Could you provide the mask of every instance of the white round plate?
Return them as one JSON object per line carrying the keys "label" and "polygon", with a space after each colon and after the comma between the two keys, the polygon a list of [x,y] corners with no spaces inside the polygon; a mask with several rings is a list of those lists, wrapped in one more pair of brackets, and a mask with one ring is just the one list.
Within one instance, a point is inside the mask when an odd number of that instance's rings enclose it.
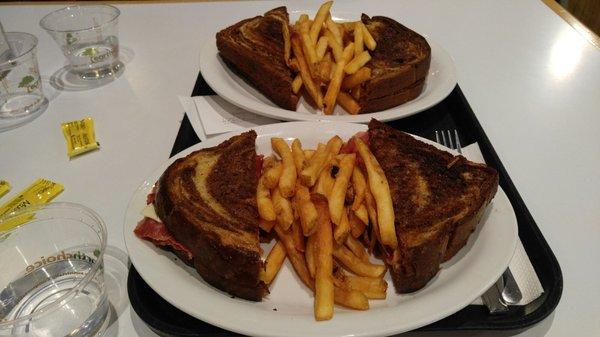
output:
{"label": "white round plate", "polygon": [[[288,261],[284,265],[270,288],[270,294],[261,302],[253,302],[233,297],[205,283],[194,269],[185,265],[172,254],[136,237],[133,231],[141,217],[140,212],[145,205],[146,197],[153,185],[168,166],[175,160],[201,148],[215,146],[239,132],[222,135],[196,145],[180,153],[163,164],[135,190],[127,209],[124,226],[124,238],[131,261],[145,281],[162,297],[179,309],[201,320],[222,328],[244,334],[266,336],[351,336],[389,335],[414,329],[446,317],[471,303],[493,284],[507,267],[513,254],[517,238],[517,223],[512,207],[504,192],[499,188],[486,215],[463,249],[451,260],[443,264],[439,273],[422,289],[412,294],[400,295],[395,293],[389,272],[385,277],[389,285],[386,300],[370,300],[371,309],[366,311],[355,311],[336,306],[333,318],[328,321],[316,322],[313,315],[313,295],[299,280]],[[275,136],[287,139],[299,138],[305,148],[315,148],[318,142],[324,142],[335,134],[346,140],[359,131],[365,130],[367,126],[359,124],[332,122],[289,122],[262,126],[254,128],[258,135],[256,142],[258,153],[271,154],[270,138]],[[428,143],[433,142],[419,138]]]}
{"label": "white round plate", "polygon": [[280,120],[293,121],[318,121],[322,120],[344,122],[367,123],[373,118],[383,121],[395,120],[410,116],[434,106],[448,96],[456,85],[456,76],[453,60],[447,52],[431,39],[427,39],[431,47],[431,60],[429,72],[422,93],[415,99],[398,106],[383,111],[354,115],[349,115],[338,105],[332,115],[325,115],[307,103],[305,99],[301,98],[296,111],[287,110],[278,106],[232,71],[219,56],[215,38],[210,38],[201,50],[200,67],[202,75],[211,88],[220,96],[231,103],[251,112]]}

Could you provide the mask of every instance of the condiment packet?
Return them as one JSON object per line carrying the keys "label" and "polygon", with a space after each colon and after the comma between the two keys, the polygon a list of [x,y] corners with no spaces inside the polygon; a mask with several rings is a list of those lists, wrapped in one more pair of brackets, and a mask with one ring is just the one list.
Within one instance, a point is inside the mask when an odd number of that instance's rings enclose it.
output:
{"label": "condiment packet", "polygon": [[91,117],[87,117],[82,120],[63,123],[61,125],[62,130],[67,143],[67,153],[70,158],[99,148],[99,144],[95,138],[94,123]]}
{"label": "condiment packet", "polygon": [[4,196],[5,194],[9,192],[11,188],[10,184],[6,181],[2,180],[0,180],[0,197]]}
{"label": "condiment packet", "polygon": [[[44,179],[37,179],[33,183],[0,207],[0,218],[12,212],[20,210],[32,205],[38,205],[47,203],[64,190],[64,187],[60,184]],[[0,232],[8,230],[32,219],[33,215],[26,215],[14,218],[8,221],[0,223]]]}

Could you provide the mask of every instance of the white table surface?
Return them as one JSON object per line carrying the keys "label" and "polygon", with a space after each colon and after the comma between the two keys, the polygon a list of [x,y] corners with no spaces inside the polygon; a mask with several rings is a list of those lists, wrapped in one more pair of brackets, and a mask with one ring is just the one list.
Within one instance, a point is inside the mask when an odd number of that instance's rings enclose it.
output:
{"label": "white table surface", "polygon": [[[516,333],[520,336],[600,336],[600,270],[597,266],[600,258],[600,52],[539,0],[446,0],[432,1],[406,0],[381,2],[336,2],[333,10],[387,15],[432,38],[450,52],[456,63],[459,84],[561,265],[564,278],[564,290],[561,301],[553,314],[532,328]],[[47,112],[29,124],[0,134],[0,178],[9,180],[15,193],[40,176],[65,184],[65,190],[56,200],[81,203],[94,209],[103,217],[109,228],[109,244],[124,250],[122,224],[128,200],[140,182],[168,157],[183,115],[176,95],[190,95],[197,76],[200,49],[204,41],[225,25],[277,6],[274,2],[210,3],[122,4],[120,22],[121,55],[126,67],[123,76],[111,84],[93,90],[80,92],[47,90],[51,100]],[[56,44],[37,24],[43,15],[61,5],[0,5],[0,19],[6,31],[22,31],[34,34],[39,38],[39,61],[46,89],[51,89],[47,79],[66,63]],[[61,122],[80,119],[86,116],[94,117],[101,150],[69,161],[60,127]],[[107,336],[155,336],[127,305],[109,330]],[[292,1],[290,9],[316,9],[319,1],[311,5]],[[510,336],[516,332],[474,332],[467,335]]]}

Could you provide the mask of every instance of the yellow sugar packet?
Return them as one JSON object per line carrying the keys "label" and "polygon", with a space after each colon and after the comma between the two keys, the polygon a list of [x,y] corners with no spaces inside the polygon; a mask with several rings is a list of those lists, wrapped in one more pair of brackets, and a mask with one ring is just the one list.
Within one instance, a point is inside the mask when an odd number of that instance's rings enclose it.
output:
{"label": "yellow sugar packet", "polygon": [[99,148],[99,144],[95,138],[94,123],[92,118],[87,117],[82,120],[63,123],[61,125],[62,130],[67,143],[67,153],[69,157],[73,157]]}
{"label": "yellow sugar packet", "polygon": [[[44,179],[37,179],[33,183],[0,207],[0,219],[11,212],[20,210],[32,205],[38,205],[47,203],[64,190],[64,187],[60,184]],[[26,215],[14,218],[5,222],[0,222],[0,232],[8,230],[32,219],[33,215]]]}
{"label": "yellow sugar packet", "polygon": [[9,192],[11,188],[10,184],[6,181],[2,180],[0,180],[0,197],[4,196],[5,194]]}

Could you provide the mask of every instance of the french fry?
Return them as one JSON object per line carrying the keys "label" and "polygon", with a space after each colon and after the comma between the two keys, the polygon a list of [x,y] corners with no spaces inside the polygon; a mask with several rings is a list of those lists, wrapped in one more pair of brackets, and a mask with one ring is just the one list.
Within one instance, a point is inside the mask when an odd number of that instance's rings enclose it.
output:
{"label": "french fry", "polygon": [[291,150],[298,177],[304,166],[305,159],[305,155],[300,140],[296,138],[297,139],[294,139],[292,143]]}
{"label": "french fry", "polygon": [[334,284],[338,287],[348,290],[358,291],[364,294],[368,299],[386,299],[387,283],[380,278],[373,278],[351,275],[340,273],[336,273],[334,276]]}
{"label": "french fry", "polygon": [[261,218],[268,221],[274,221],[276,218],[276,213],[271,198],[271,194],[269,190],[265,185],[265,174],[259,180],[257,186],[256,192],[257,206],[260,217]]}
{"label": "french fry", "polygon": [[327,164],[321,172],[317,181],[314,188],[313,192],[329,197],[334,184],[335,180],[331,175],[331,165]]}
{"label": "french fry", "polygon": [[370,190],[368,184],[365,191],[365,201],[367,208],[368,213],[370,222],[373,225],[377,226],[377,208],[375,200]]}
{"label": "french fry", "polygon": [[342,90],[349,90],[354,88],[360,85],[364,82],[370,79],[372,72],[370,68],[366,67],[362,67],[353,74],[345,77],[342,83]]}
{"label": "french fry", "polygon": [[365,262],[369,262],[369,256],[364,247],[356,238],[352,236],[348,236],[346,239],[345,244],[350,250],[353,254],[363,261]]}
{"label": "french fry", "polygon": [[284,230],[287,230],[292,224],[294,220],[294,216],[290,201],[281,195],[280,189],[277,187],[272,190],[272,198],[278,224],[281,225]]}
{"label": "french fry", "polygon": [[361,26],[362,24],[361,22],[357,22],[355,25],[354,34],[354,48],[355,50],[353,54],[358,55],[363,52],[364,48],[363,37],[363,31]]}
{"label": "french fry", "polygon": [[352,96],[355,100],[359,100],[360,98],[361,91],[361,87],[360,85],[355,87],[351,90],[351,94]]}
{"label": "french fry", "polygon": [[349,222],[351,230],[351,235],[355,238],[357,238],[361,236],[365,230],[368,222],[366,223],[362,222],[354,213],[355,212],[351,212],[349,215]]}
{"label": "french fry", "polygon": [[301,88],[303,83],[302,80],[301,75],[296,75],[296,76],[292,82],[292,90],[294,94],[297,94]]}
{"label": "french fry", "polygon": [[268,221],[261,218],[259,220],[259,226],[262,230],[266,232],[270,232],[272,229],[277,223],[276,221]]}
{"label": "french fry", "polygon": [[368,51],[363,51],[363,52],[359,54],[354,56],[354,57],[350,62],[346,64],[344,70],[346,74],[353,74],[366,64],[371,58],[371,57]]}
{"label": "french fry", "polygon": [[273,149],[282,159],[282,171],[280,176],[278,185],[281,193],[284,197],[288,198],[294,195],[295,188],[297,175],[296,169],[293,156],[289,146],[282,138],[274,137],[271,140],[271,145]]}
{"label": "french fry", "polygon": [[295,57],[291,59],[289,63],[290,63],[289,66],[295,73],[299,72],[299,67],[297,59]]}
{"label": "french fry", "polygon": [[354,100],[352,96],[345,92],[341,91],[338,94],[337,99],[337,103],[347,112],[352,115],[356,115],[356,114],[360,113],[361,108],[359,104]]}
{"label": "french fry", "polygon": [[350,236],[350,232],[351,230],[346,210],[343,210],[343,211],[340,222],[335,228],[334,231],[334,239],[336,243],[341,245],[345,242],[347,237]]}
{"label": "french fry", "polygon": [[265,284],[269,285],[277,275],[282,265],[285,260],[286,255],[286,251],[284,246],[282,242],[278,240],[269,253],[265,261],[265,265],[264,269],[261,269],[259,273],[259,277]]}
{"label": "french fry", "polygon": [[354,212],[355,214],[360,220],[362,222],[367,225],[369,221],[369,217],[367,207],[366,208],[365,204],[361,204]]}
{"label": "french fry", "polygon": [[305,158],[306,162],[307,161],[311,160],[312,157],[316,151],[314,150],[306,149],[304,150],[303,150]]}
{"label": "french fry", "polygon": [[332,64],[333,64],[331,60],[326,60],[325,58],[317,64],[316,74],[316,78],[321,84],[325,84],[330,82],[330,77]]}
{"label": "french fry", "polygon": [[342,22],[341,24],[347,32],[353,32],[355,28],[357,22],[361,22],[359,21],[350,21],[348,22]]}
{"label": "french fry", "polygon": [[366,186],[367,185],[366,180],[359,166],[355,165],[354,170],[352,174],[352,182],[354,189],[355,195],[352,206],[352,210],[356,211],[360,206],[363,202],[365,196]]}
{"label": "french fry", "polygon": [[[294,269],[303,283],[312,290],[314,290],[314,279],[311,277],[304,258],[295,248],[291,233],[285,231],[279,226],[274,226],[280,240],[284,243],[287,255]],[[361,310],[367,310],[369,306],[367,297],[359,291],[351,291],[337,287],[334,287],[334,301],[338,304],[352,309]]]}
{"label": "french fry", "polygon": [[356,256],[349,250],[344,246],[337,246],[333,251],[333,255],[343,266],[357,275],[361,276],[376,277],[381,277],[386,271],[386,267],[383,265],[372,264],[368,262],[363,261]]}
{"label": "french fry", "polygon": [[291,236],[291,233],[286,231],[279,226],[274,227],[279,239],[284,245],[286,250],[287,256],[292,264],[294,269],[303,283],[310,289],[314,289],[314,281],[309,272],[307,268],[306,263],[302,254],[295,249],[294,242]]}
{"label": "french fry", "polygon": [[369,187],[377,206],[377,223],[379,228],[381,243],[395,249],[398,244],[395,229],[395,218],[391,195],[388,182],[382,169],[374,155],[370,151],[365,143],[360,138],[356,137],[355,140],[358,151],[364,163],[367,170],[368,181]]}
{"label": "french fry", "polygon": [[265,170],[263,174],[264,180],[264,184],[266,187],[271,189],[278,185],[280,176],[281,176],[282,171],[282,167],[280,162],[274,162],[274,164],[266,170]]}
{"label": "french fry", "polygon": [[333,155],[334,156],[338,154],[342,147],[344,142],[343,141],[340,137],[336,135],[331,138],[327,143],[327,151]]}
{"label": "french fry", "polygon": [[305,251],[305,241],[301,226],[300,225],[297,221],[294,221],[291,226],[292,228],[292,239],[293,237],[295,247],[298,251],[303,252]]}
{"label": "french fry", "polygon": [[315,233],[315,291],[315,318],[318,320],[329,320],[333,315],[334,293],[334,288],[332,275],[333,267],[333,259],[332,255],[333,247],[333,241],[332,228],[328,211],[327,200],[322,195],[314,194],[311,199],[317,209],[319,216],[317,220],[317,230]]}
{"label": "french fry", "polygon": [[348,63],[351,62],[354,55],[354,44],[355,43],[351,42],[343,49],[342,57],[345,62],[345,66],[347,66]]}
{"label": "french fry", "polygon": [[307,62],[304,56],[302,49],[302,42],[297,34],[293,34],[291,40],[292,44],[292,48],[297,59],[303,83],[307,91],[319,109],[323,109],[323,101],[322,94],[320,90],[315,84],[311,76],[310,70]]}
{"label": "french fry", "polygon": [[359,291],[353,290],[349,290],[338,287],[334,287],[334,297],[335,303],[339,304],[348,308],[358,310],[368,310],[369,308],[368,298],[364,294]]}
{"label": "french fry", "polygon": [[344,74],[345,60],[341,60],[336,63],[334,72],[330,82],[326,93],[324,99],[324,114],[330,115],[333,113],[339,92],[340,92],[341,84]]}
{"label": "french fry", "polygon": [[296,210],[299,216],[300,222],[302,228],[302,232],[304,236],[309,236],[313,234],[316,229],[316,223],[318,215],[315,206],[310,199],[310,193],[307,187],[297,183],[296,189],[296,193],[294,197],[294,202],[296,206]]}
{"label": "french fry", "polygon": [[317,42],[316,47],[316,49],[317,61],[321,61],[323,58],[327,49],[328,45],[328,40],[327,36],[321,36]]}
{"label": "french fry", "polygon": [[[340,161],[340,165],[339,170],[336,176],[334,185],[328,199],[329,201],[329,211],[333,224],[339,225],[345,210],[344,205],[346,191],[354,169],[356,157],[355,153],[344,155]],[[346,225],[348,225],[347,218],[346,219]]]}
{"label": "french fry", "polygon": [[300,23],[304,22],[308,22],[309,20],[309,18],[308,14],[301,14],[299,17],[298,21],[296,21]]}
{"label": "french fry", "polygon": [[343,142],[339,136],[335,136],[330,139],[325,147],[322,147],[320,143],[317,150],[313,157],[309,160],[307,164],[302,171],[300,178],[303,184],[308,187],[312,187],[315,183],[328,159],[330,154],[335,155],[340,151]]}
{"label": "french fry", "polygon": [[312,235],[307,238],[306,243],[305,252],[305,256],[307,267],[312,278],[316,277],[315,276],[315,258],[314,254],[315,240],[315,235]]}
{"label": "french fry", "polygon": [[343,47],[343,41],[339,25],[331,19],[331,15],[326,20],[326,25],[328,30],[333,34],[334,38],[339,45]]}
{"label": "french fry", "polygon": [[376,42],[369,31],[365,25],[361,22],[360,25],[363,31],[363,37],[364,43],[367,47],[368,49],[372,51],[376,48],[377,44]]}
{"label": "french fry", "polygon": [[315,183],[324,165],[328,159],[329,154],[327,150],[327,146],[323,144],[319,144],[316,151],[306,163],[300,175],[300,179],[303,184],[308,187],[312,187]]}
{"label": "french fry", "polygon": [[310,36],[313,41],[317,41],[318,36],[325,21],[328,16],[331,7],[334,1],[329,1],[322,4],[316,14],[312,24],[310,28]]}
{"label": "french fry", "polygon": [[325,31],[325,35],[328,39],[328,45],[331,49],[334,56],[334,61],[338,62],[342,59],[343,51],[343,46],[338,42],[333,34],[330,30]]}
{"label": "french fry", "polygon": [[315,44],[308,33],[302,33],[301,36],[303,51],[306,58],[308,62],[310,70],[311,69],[313,69],[316,64],[318,60],[315,48]]}

